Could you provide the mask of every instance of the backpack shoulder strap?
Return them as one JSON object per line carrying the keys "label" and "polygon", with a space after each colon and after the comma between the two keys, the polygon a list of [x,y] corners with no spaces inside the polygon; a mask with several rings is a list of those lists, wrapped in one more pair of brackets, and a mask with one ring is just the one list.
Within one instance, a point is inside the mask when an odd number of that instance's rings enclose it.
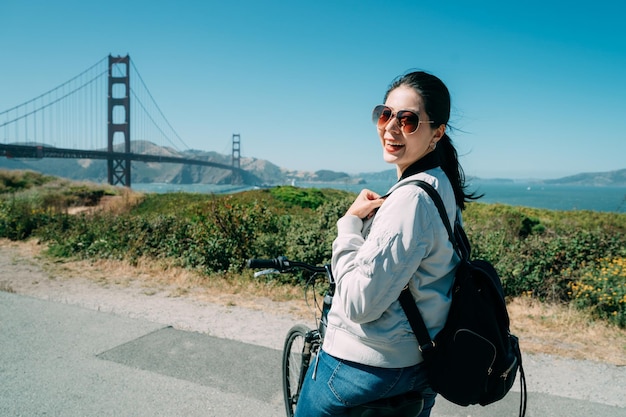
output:
{"label": "backpack shoulder strap", "polygon": [[444,204],[438,192],[427,182],[420,180],[415,180],[414,183],[427,192],[435,204],[437,208],[443,223],[448,233],[450,242],[452,243],[453,247],[460,259],[467,261],[470,259],[471,253],[471,247],[464,229],[458,220],[454,224],[454,229],[450,224]]}
{"label": "backpack shoulder strap", "polygon": [[406,315],[412,330],[417,339],[420,352],[422,352],[424,359],[427,359],[430,350],[435,347],[435,345],[428,332],[426,325],[411,293],[407,285],[402,291],[398,299]]}
{"label": "backpack shoulder strap", "polygon": [[457,253],[461,258],[461,253],[453,230],[449,221],[445,206],[439,194],[432,185],[422,180],[415,180],[413,182],[425,191],[430,196],[438,210],[439,214],[448,233],[448,237],[454,248]]}

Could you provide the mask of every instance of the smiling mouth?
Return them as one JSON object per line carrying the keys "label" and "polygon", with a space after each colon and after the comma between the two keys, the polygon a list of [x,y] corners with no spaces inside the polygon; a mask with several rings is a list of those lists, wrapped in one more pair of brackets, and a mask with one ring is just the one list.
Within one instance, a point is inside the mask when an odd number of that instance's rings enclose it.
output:
{"label": "smiling mouth", "polygon": [[403,148],[405,145],[401,143],[389,141],[387,141],[389,140],[385,141],[385,147],[393,150],[397,150]]}

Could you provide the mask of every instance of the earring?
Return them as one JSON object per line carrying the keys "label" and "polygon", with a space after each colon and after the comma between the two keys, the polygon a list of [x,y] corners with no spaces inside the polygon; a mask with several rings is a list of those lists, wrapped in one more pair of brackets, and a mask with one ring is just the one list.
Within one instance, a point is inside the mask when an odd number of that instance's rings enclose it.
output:
{"label": "earring", "polygon": [[437,144],[436,142],[432,142],[430,145],[431,149],[434,150],[436,149]]}

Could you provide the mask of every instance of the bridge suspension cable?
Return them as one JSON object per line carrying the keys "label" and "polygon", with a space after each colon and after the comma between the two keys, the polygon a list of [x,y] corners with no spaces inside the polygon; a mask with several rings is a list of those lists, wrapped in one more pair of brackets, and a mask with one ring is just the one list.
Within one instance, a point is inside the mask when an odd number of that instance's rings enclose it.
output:
{"label": "bridge suspension cable", "polygon": [[2,139],[4,143],[24,144],[35,143],[78,148],[92,148],[96,146],[102,147],[105,142],[102,132],[102,126],[106,126],[106,115],[104,111],[103,94],[107,71],[105,58],[68,80],[34,98],[0,112],[0,127],[4,133]]}
{"label": "bridge suspension cable", "polygon": [[[105,57],[98,62],[76,76],[52,89],[34,98],[13,107],[4,111],[0,112],[0,117],[4,114],[25,106],[38,100],[64,87],[69,84],[78,79],[100,65],[103,64],[108,57]],[[107,71],[106,70],[98,75],[101,76]]]}
{"label": "bridge suspension cable", "polygon": [[[71,90],[60,97],[56,97],[51,101],[31,111],[25,110],[25,113],[17,116],[10,120],[0,124],[0,128],[12,123],[19,121],[37,113],[51,106],[76,93],[82,89],[98,80],[101,77],[107,73],[105,71],[81,85]],[[58,87],[43,95],[22,104],[0,113],[0,117],[2,115],[18,109],[36,101],[49,93],[57,91]],[[68,84],[64,83],[63,86]]]}
{"label": "bridge suspension cable", "polygon": [[[133,69],[146,92],[153,105],[172,132],[180,142],[184,145],[185,149],[189,149],[189,147],[180,136],[171,124],[164,114],[151,93],[140,74],[133,61],[131,60],[130,62]],[[146,113],[146,114],[158,129],[164,136],[164,137],[175,149],[180,150],[167,135],[158,125],[135,92],[135,89],[131,88],[131,93],[136,99],[138,103],[141,107]]]}

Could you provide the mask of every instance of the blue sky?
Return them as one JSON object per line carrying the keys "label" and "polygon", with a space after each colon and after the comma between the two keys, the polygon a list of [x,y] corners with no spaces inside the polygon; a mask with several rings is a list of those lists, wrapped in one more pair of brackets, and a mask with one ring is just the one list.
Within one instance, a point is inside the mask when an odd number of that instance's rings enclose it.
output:
{"label": "blue sky", "polygon": [[370,120],[371,109],[381,102],[390,80],[410,69],[420,69],[436,74],[448,85],[452,95],[452,135],[467,175],[489,178],[556,178],[583,172],[600,172],[626,168],[626,33],[623,22],[626,4],[620,0],[580,3],[565,1],[367,1],[155,1],[109,0],[105,2],[4,0],[0,5],[0,34],[3,56],[0,72],[0,112],[33,98],[75,76],[109,54],[129,55],[164,114],[189,147],[230,154],[232,133],[241,134],[241,156],[266,159],[283,168],[310,171],[326,169],[351,173],[383,171],[394,167],[384,164],[376,131]]}

